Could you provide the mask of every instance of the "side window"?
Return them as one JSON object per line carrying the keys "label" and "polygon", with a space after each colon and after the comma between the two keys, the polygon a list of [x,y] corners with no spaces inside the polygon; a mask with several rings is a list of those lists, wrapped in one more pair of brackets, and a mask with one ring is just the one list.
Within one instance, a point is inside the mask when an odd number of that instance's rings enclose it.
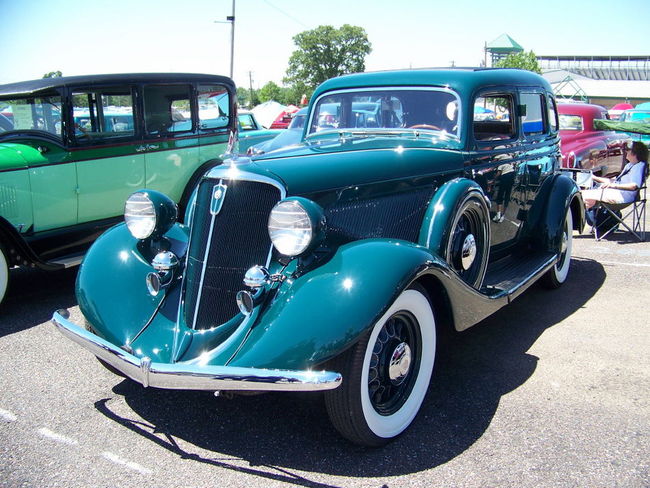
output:
{"label": "side window", "polygon": [[30,97],[11,99],[0,101],[0,132],[32,130],[46,132],[59,138],[62,136],[61,112],[61,98],[57,96],[31,98]]}
{"label": "side window", "polygon": [[477,141],[502,140],[512,139],[516,137],[513,112],[513,100],[511,95],[490,95],[476,98],[473,111],[473,124],[474,136]]}
{"label": "side window", "polygon": [[557,109],[555,99],[549,96],[548,99],[548,117],[550,128],[553,133],[557,132],[558,128],[558,120]]}
{"label": "side window", "polygon": [[75,90],[72,95],[73,109],[74,135],[76,141],[81,144],[110,142],[116,139],[132,137],[135,133],[135,128],[133,116],[133,97],[130,87],[113,87],[104,89],[83,89]]}
{"label": "side window", "polygon": [[193,127],[192,120],[190,99],[191,89],[190,85],[153,85],[144,87],[144,108],[145,130],[148,136],[163,137],[168,135],[191,131]]}
{"label": "side window", "polygon": [[199,125],[201,129],[221,129],[227,127],[229,123],[230,107],[230,99],[228,91],[224,86],[218,85],[200,85],[198,96],[198,109]]}
{"label": "side window", "polygon": [[238,117],[240,128],[240,130],[251,130],[255,129],[255,125],[253,121],[252,116],[248,114],[239,114]]}
{"label": "side window", "polygon": [[537,135],[545,133],[545,127],[543,113],[544,104],[543,103],[543,95],[535,93],[520,93],[520,99],[521,105],[525,107],[522,117],[522,122],[523,132],[525,136]]}

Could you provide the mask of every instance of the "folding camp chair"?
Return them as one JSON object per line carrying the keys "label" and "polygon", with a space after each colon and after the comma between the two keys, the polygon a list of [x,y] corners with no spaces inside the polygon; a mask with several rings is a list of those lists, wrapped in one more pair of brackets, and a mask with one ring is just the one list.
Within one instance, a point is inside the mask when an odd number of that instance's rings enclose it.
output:
{"label": "folding camp chair", "polygon": [[[645,236],[646,200],[646,186],[645,185],[639,189],[635,200],[629,203],[615,204],[600,202],[596,205],[604,210],[607,214],[608,219],[614,219],[616,223],[613,225],[605,220],[596,223],[594,230],[595,239],[599,241],[622,226],[632,233],[639,241],[645,241]],[[632,226],[630,226],[624,221],[631,215],[632,217]],[[601,230],[601,234],[598,229],[607,226],[607,230]]]}

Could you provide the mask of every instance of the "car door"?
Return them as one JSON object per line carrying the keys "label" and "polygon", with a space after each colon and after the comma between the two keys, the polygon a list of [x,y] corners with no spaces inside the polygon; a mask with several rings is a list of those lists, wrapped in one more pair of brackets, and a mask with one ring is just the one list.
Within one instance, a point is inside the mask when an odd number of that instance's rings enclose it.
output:
{"label": "car door", "polygon": [[132,192],[144,187],[145,180],[144,163],[144,151],[139,130],[138,118],[135,105],[136,95],[136,86],[126,85],[100,87],[92,86],[76,86],[71,92],[71,100],[73,108],[73,117],[72,138],[74,143],[73,156],[76,161],[78,204],[78,222],[82,223],[115,217],[123,214],[124,202]]}
{"label": "car door", "polygon": [[556,137],[556,131],[549,130],[549,120],[553,119],[553,123],[556,127],[555,105],[553,99],[539,89],[527,88],[519,90],[518,117],[521,123],[522,140],[522,158],[525,170],[526,199],[523,208],[524,215],[526,215],[535,201],[546,179],[554,173],[556,167],[560,165],[560,156],[558,148],[552,143]]}
{"label": "car door", "polygon": [[144,133],[146,188],[153,189],[164,193],[178,203],[188,182],[195,171],[200,165],[199,142],[197,126],[192,107],[192,84],[182,83],[180,84],[152,84],[143,86]]}
{"label": "car door", "polygon": [[520,230],[526,202],[526,168],[519,145],[519,127],[515,116],[516,94],[514,90],[504,88],[481,92],[473,99],[473,118],[472,129],[475,149],[469,169],[472,178],[481,186],[490,202],[491,232],[491,252],[495,252],[516,242],[516,238]]}

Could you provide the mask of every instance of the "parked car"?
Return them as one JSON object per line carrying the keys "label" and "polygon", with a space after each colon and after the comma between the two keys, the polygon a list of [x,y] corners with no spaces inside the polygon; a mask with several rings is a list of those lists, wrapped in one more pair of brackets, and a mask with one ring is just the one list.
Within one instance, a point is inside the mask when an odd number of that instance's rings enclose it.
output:
{"label": "parked car", "polygon": [[136,188],[147,187],[163,192],[184,208],[198,179],[210,167],[221,162],[231,135],[236,130],[234,84],[229,78],[211,75],[179,74],[128,74],[52,78],[0,85],[0,107],[3,114],[0,119],[0,302],[4,296],[10,274],[7,269],[14,266],[35,266],[49,271],[78,264],[90,243],[105,230],[123,219],[124,201]]}
{"label": "parked car", "polygon": [[238,126],[239,154],[246,154],[250,147],[256,145],[261,144],[272,139],[281,133],[281,130],[269,129],[265,129],[257,120],[255,116],[252,112],[239,110],[238,113]]}
{"label": "parked car", "polygon": [[270,125],[270,129],[287,129],[291,122],[294,113],[298,111],[298,107],[291,105],[284,109]]}
{"label": "parked car", "polygon": [[[650,123],[650,102],[637,105],[634,109],[627,110],[622,113],[618,121],[622,122]],[[641,135],[636,133],[626,133],[632,138],[644,141],[650,141],[650,135],[644,134]]]}
{"label": "parked car", "polygon": [[[561,173],[557,113],[551,86],[541,77],[523,70],[461,69],[457,70],[416,70],[356,74],[328,80],[314,92],[304,131],[304,143],[293,150],[267,153],[252,160],[240,157],[207,171],[194,195],[185,224],[176,223],[174,201],[157,191],[142,188],[126,200],[125,223],[114,227],[94,243],[80,269],[77,284],[78,303],[87,323],[74,325],[65,309],[54,312],[53,323],[61,332],[96,355],[107,367],[145,386],[172,389],[248,392],[275,391],[324,391],[327,410],[334,426],[349,440],[365,446],[380,446],[404,431],[413,421],[427,392],[436,357],[438,336],[443,329],[465,330],[512,301],[538,280],[557,288],[568,278],[573,230],[583,228],[583,203],[574,180]],[[379,104],[382,124],[361,128],[351,107],[363,101]],[[475,104],[507,114],[497,121],[473,117]],[[322,113],[334,116],[335,129],[321,128]],[[525,129],[527,120],[535,121],[535,131]],[[499,207],[503,218],[493,219]]]}
{"label": "parked car", "polygon": [[[306,118],[308,112],[308,108],[304,108],[295,113],[289,126],[286,130],[282,130],[273,138],[249,147],[247,151],[247,155],[257,155],[296,145],[301,141]],[[240,152],[242,152],[240,147]]]}
{"label": "parked car", "polygon": [[558,107],[562,158],[562,167],[567,168],[574,168],[587,169],[604,176],[610,176],[620,172],[625,163],[623,156],[623,147],[632,139],[628,136],[617,132],[599,130],[594,127],[594,119],[608,119],[607,110],[603,107],[591,104],[571,103],[565,104],[559,103]]}

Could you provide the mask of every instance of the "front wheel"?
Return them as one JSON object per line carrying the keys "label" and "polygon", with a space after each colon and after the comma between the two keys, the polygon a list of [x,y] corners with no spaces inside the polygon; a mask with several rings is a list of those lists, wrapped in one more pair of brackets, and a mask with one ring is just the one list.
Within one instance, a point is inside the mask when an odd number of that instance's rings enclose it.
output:
{"label": "front wheel", "polygon": [[383,445],[404,431],[412,422],[419,410],[428,388],[433,369],[436,349],[436,331],[433,311],[423,289],[418,287],[408,289],[401,294],[385,314],[361,340],[339,357],[331,367],[341,372],[344,381],[340,387],[325,394],[325,402],[330,419],[337,430],[345,437],[356,444],[373,447]]}
{"label": "front wheel", "polygon": [[568,209],[566,215],[563,227],[561,240],[558,252],[558,259],[556,263],[544,276],[542,281],[545,286],[552,289],[558,288],[566,281],[569,271],[572,249],[572,238],[573,226],[571,209]]}

